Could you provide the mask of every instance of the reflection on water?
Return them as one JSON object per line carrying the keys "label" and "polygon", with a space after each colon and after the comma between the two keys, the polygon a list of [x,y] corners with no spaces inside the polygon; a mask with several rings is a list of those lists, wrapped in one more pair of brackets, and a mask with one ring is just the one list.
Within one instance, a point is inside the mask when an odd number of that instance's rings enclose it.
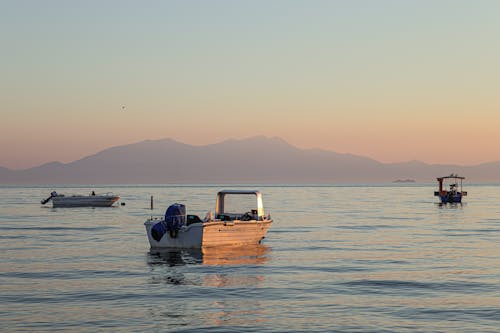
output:
{"label": "reflection on water", "polygon": [[202,248],[203,258],[203,265],[256,265],[265,263],[269,258],[268,254],[270,251],[270,247],[263,244],[257,244],[253,245],[250,245],[234,247],[229,246],[209,248]]}
{"label": "reflection on water", "polygon": [[459,209],[462,209],[464,204],[466,203],[444,203],[438,202],[440,203],[435,203],[441,208]]}
{"label": "reflection on water", "polygon": [[161,265],[175,266],[192,264],[215,265],[244,265],[261,264],[265,263],[268,259],[269,246],[262,244],[254,244],[256,245],[214,247],[198,249],[151,249],[148,255],[148,263],[150,266]]}
{"label": "reflection on water", "polygon": [[[269,316],[265,307],[253,295],[265,282],[264,272],[259,268],[263,263],[268,263],[271,249],[268,245],[260,244],[244,246],[232,246],[197,249],[151,249],[147,257],[147,262],[151,270],[149,281],[153,289],[152,294],[163,295],[167,301],[148,308],[148,316],[156,323],[162,323],[170,327],[176,326],[180,327],[201,325],[206,331],[210,326],[217,332],[223,331],[223,326],[241,327],[251,327],[257,323],[264,324]],[[224,289],[227,296],[219,298]],[[163,330],[164,326],[158,328]]]}
{"label": "reflection on water", "polygon": [[195,249],[151,249],[148,255],[148,265],[153,266],[159,265],[161,266],[165,265],[170,266],[180,266],[190,264],[198,264],[202,262],[202,251]]}
{"label": "reflection on water", "polygon": [[205,274],[193,276],[188,276],[185,274],[182,266],[191,265],[218,266],[239,266],[246,267],[253,265],[259,265],[265,263],[268,259],[268,255],[270,251],[270,247],[262,244],[254,244],[256,245],[215,247],[199,249],[151,249],[147,258],[147,263],[152,269],[151,284],[158,284],[183,285],[192,285],[216,287],[243,287],[254,286],[263,281],[263,276],[235,272],[232,274],[206,272]]}

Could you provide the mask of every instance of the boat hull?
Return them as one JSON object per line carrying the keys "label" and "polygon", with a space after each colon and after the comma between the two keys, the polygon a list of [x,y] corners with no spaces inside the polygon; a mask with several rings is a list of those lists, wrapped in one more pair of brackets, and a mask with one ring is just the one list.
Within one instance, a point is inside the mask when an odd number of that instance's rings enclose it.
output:
{"label": "boat hull", "polygon": [[232,221],[224,222],[220,221],[205,223],[203,230],[203,247],[208,247],[228,245],[235,245],[258,244],[265,236],[273,220],[267,220],[265,221]]}
{"label": "boat hull", "polygon": [[112,206],[115,202],[119,200],[120,196],[101,196],[98,195],[94,196],[57,196],[52,198],[53,207],[56,208],[82,207],[108,207]]}
{"label": "boat hull", "polygon": [[153,226],[162,220],[152,219],[145,221],[146,231],[151,248],[195,248],[236,245],[258,244],[265,236],[273,220],[255,221],[216,221],[200,223],[194,223],[180,229],[174,239],[167,231],[158,242],[153,238],[151,233]]}
{"label": "boat hull", "polygon": [[453,196],[447,195],[441,195],[439,196],[441,201],[441,203],[445,204],[448,203],[461,203],[462,201],[462,195],[459,193]]}

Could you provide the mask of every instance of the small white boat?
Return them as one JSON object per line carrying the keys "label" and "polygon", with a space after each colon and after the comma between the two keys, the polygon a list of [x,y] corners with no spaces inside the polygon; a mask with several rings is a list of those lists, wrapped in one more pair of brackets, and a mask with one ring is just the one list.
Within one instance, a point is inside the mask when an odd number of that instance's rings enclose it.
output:
{"label": "small white boat", "polygon": [[67,207],[111,207],[114,203],[120,199],[120,195],[115,195],[111,193],[101,194],[97,194],[93,191],[88,196],[78,195],[64,196],[66,195],[59,194],[54,190],[49,197],[41,201],[42,206],[52,200],[53,206],[54,208]]}
{"label": "small white boat", "polygon": [[[224,190],[217,193],[215,217],[214,219],[210,211],[203,221],[197,215],[186,215],[185,206],[181,204],[171,205],[167,210],[164,218],[160,219],[156,218],[149,219],[144,223],[151,248],[196,248],[231,245],[259,244],[264,238],[272,222],[270,215],[265,215],[260,191],[236,190]],[[225,206],[226,195],[254,195],[256,199],[256,206],[251,208],[247,211],[237,213],[233,212],[228,212]]]}

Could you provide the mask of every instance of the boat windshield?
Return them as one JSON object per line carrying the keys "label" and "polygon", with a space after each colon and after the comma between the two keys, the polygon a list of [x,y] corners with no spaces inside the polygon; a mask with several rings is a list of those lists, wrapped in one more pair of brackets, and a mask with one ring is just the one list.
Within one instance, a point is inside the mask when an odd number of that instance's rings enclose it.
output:
{"label": "boat windshield", "polygon": [[255,195],[226,195],[224,202],[224,212],[227,213],[232,214],[249,212],[249,211],[257,209],[257,205]]}

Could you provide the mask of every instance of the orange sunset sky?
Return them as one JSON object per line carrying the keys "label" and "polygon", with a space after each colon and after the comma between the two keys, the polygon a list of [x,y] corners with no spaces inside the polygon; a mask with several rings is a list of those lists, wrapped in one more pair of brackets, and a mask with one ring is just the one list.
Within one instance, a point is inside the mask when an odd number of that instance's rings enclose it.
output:
{"label": "orange sunset sky", "polygon": [[214,143],[230,138],[243,138],[258,135],[277,136],[300,148],[318,148],[367,156],[383,162],[418,160],[429,163],[476,164],[500,159],[500,42],[500,2],[495,1],[88,1],[0,1],[0,113],[0,166],[16,169],[30,167],[52,161],[70,162],[108,147],[150,139],[172,138],[185,143],[200,145]]}

